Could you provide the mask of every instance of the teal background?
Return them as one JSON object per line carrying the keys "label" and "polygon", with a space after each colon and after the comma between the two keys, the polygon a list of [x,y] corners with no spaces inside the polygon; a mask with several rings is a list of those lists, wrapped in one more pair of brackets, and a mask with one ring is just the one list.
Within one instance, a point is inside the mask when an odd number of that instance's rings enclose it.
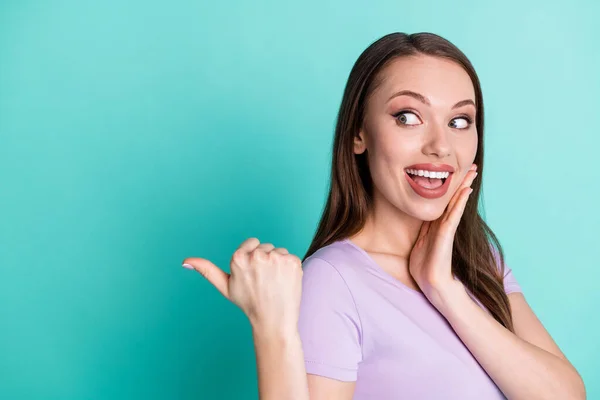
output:
{"label": "teal background", "polygon": [[373,41],[392,31],[433,31],[452,41],[469,56],[481,77],[486,109],[486,164],[483,176],[485,217],[504,245],[507,259],[535,312],[585,379],[589,399],[600,399],[598,295],[599,181],[596,170],[599,145],[600,39],[599,2],[457,1],[184,1],[0,1],[0,399],[257,399],[256,373],[251,333],[245,316],[199,275],[180,266],[186,256],[204,256],[227,270],[230,255],[245,238],[254,236],[302,256],[307,249],[325,201],[335,119],[348,73],[359,54]]}

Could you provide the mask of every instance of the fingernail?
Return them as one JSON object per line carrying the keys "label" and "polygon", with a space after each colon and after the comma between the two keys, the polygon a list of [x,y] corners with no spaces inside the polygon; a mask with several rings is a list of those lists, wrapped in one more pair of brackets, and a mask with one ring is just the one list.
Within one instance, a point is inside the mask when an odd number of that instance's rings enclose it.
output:
{"label": "fingernail", "polygon": [[472,188],[470,188],[469,193],[470,195],[472,193],[474,189]]}
{"label": "fingernail", "polygon": [[182,263],[182,267],[193,270],[194,268],[194,267],[188,264],[184,263],[183,265]]}

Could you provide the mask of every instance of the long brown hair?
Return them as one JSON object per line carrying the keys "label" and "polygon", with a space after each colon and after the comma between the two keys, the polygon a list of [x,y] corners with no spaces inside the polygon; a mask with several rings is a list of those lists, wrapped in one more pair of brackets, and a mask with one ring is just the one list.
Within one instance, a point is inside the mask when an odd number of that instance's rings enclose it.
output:
{"label": "long brown hair", "polygon": [[[302,261],[319,249],[338,240],[347,238],[359,232],[364,225],[372,203],[372,182],[365,152],[358,154],[353,153],[353,140],[359,131],[364,119],[367,99],[382,80],[378,73],[391,61],[399,57],[422,54],[450,59],[463,67],[470,77],[474,87],[476,108],[476,125],[478,137],[478,147],[474,162],[478,167],[479,176],[483,176],[484,162],[484,111],[481,87],[477,74],[467,57],[454,45],[447,40],[433,33],[422,33],[408,34],[396,32],[387,35],[374,42],[359,56],[350,73],[344,92],[336,123],[329,195],[316,233]],[[508,300],[503,287],[504,265],[504,254],[498,239],[479,214],[478,205],[482,179],[476,179],[472,186],[473,190],[454,238],[452,260],[452,272],[483,305],[500,324],[513,331],[512,317]]]}

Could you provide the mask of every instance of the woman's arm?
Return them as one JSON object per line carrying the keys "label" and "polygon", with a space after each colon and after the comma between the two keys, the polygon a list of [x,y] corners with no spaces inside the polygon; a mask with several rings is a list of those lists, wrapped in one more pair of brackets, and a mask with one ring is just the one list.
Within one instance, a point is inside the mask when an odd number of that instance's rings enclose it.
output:
{"label": "woman's arm", "polygon": [[304,363],[301,340],[298,332],[282,333],[271,333],[253,329],[253,335],[256,357],[258,378],[259,398],[263,400],[309,400],[308,383]]}
{"label": "woman's arm", "polygon": [[474,163],[441,217],[436,220],[423,223],[409,259],[409,271],[429,300],[448,321],[462,341],[508,399],[561,399],[585,399],[585,390],[582,378],[559,350],[525,301],[523,295],[509,294],[516,335],[505,328],[472,300],[461,281],[454,279],[451,266],[454,237],[472,189],[470,187],[476,176],[476,166]]}
{"label": "woman's arm", "polygon": [[452,285],[447,285],[445,289],[438,292],[433,298],[438,299],[434,305],[445,317],[467,347],[508,399],[524,399],[528,400],[541,399],[586,399],[584,384],[579,374],[559,349],[520,293],[512,293],[508,295],[513,316],[516,335],[505,328],[473,301],[459,280]]}

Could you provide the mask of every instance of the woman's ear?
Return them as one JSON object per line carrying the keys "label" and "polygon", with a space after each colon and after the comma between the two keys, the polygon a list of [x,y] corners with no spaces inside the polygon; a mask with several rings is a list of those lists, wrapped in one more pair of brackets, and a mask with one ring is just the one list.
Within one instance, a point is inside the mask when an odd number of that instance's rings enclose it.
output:
{"label": "woman's ear", "polygon": [[362,154],[366,149],[366,143],[365,138],[364,129],[361,129],[358,134],[354,136],[354,153],[357,154]]}

